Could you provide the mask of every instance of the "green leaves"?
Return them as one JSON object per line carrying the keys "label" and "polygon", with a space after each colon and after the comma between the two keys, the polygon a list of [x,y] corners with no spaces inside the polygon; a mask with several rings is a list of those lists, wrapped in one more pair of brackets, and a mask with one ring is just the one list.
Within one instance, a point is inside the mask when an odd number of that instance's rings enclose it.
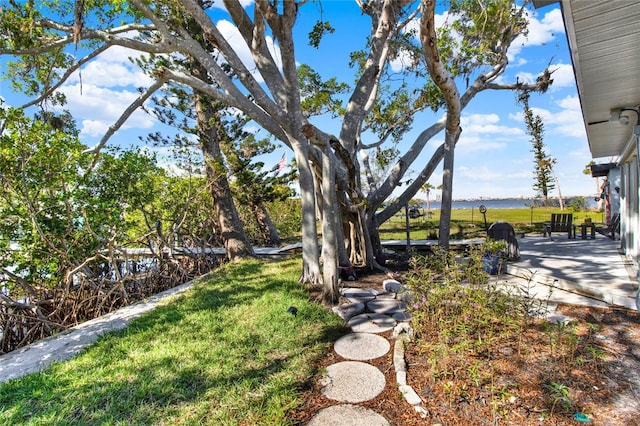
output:
{"label": "green leaves", "polygon": [[0,117],[5,127],[0,139],[0,167],[2,184],[0,188],[0,217],[5,218],[0,224],[0,239],[20,246],[20,251],[11,251],[0,257],[0,267],[12,267],[28,281],[31,277],[42,282],[53,281],[58,277],[62,266],[78,248],[76,243],[78,236],[73,213],[77,199],[79,171],[82,165],[80,152],[85,148],[74,136],[55,129],[51,125],[52,120],[28,119],[20,109],[0,109]]}
{"label": "green leaves", "polygon": [[330,33],[334,33],[335,29],[331,26],[330,22],[319,20],[314,25],[312,29],[309,33],[309,45],[315,48],[318,48],[322,38],[325,34]]}
{"label": "green leaves", "polygon": [[334,118],[344,114],[344,108],[341,100],[335,96],[348,93],[350,87],[345,83],[339,82],[335,77],[327,80],[323,81],[320,75],[307,65],[303,64],[298,69],[298,76],[301,98],[301,104],[306,117],[317,116],[328,112]]}
{"label": "green leaves", "polygon": [[451,27],[459,37],[453,37],[449,34],[443,39],[450,43],[454,43],[456,48],[449,50],[454,55],[447,58],[451,63],[451,72],[455,75],[469,75],[478,68],[495,65],[504,53],[502,50],[507,47],[516,36],[526,31],[526,22],[520,14],[520,11],[511,0],[484,1],[470,0],[455,0],[451,2],[450,15],[456,18],[451,21]]}
{"label": "green leaves", "polygon": [[[9,268],[33,287],[49,288],[61,285],[66,274],[105,246],[105,241],[112,238],[124,240],[127,232],[140,224],[141,212],[157,197],[158,179],[164,176],[163,170],[155,166],[155,158],[131,151],[114,151],[110,154],[105,153],[91,175],[84,176],[92,156],[84,152],[86,148],[78,139],[74,123],[67,114],[57,115],[44,112],[31,119],[20,109],[0,109],[0,116],[4,129],[0,137],[0,239],[3,243],[0,255],[0,268]],[[9,288],[20,293],[14,286],[15,282],[8,282]],[[145,226],[142,233],[149,231]]]}

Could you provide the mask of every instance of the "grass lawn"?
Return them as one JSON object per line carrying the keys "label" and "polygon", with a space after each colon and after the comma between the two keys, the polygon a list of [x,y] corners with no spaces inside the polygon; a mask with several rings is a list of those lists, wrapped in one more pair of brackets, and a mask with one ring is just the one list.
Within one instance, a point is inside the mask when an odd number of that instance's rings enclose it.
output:
{"label": "grass lawn", "polygon": [[[542,232],[542,224],[550,220],[551,214],[560,212],[559,208],[551,208],[535,207],[533,208],[522,208],[488,209],[486,213],[487,227],[497,221],[504,221],[512,224],[516,231],[527,232]],[[476,209],[452,209],[451,232],[452,238],[458,239],[485,236],[485,225],[483,215]],[[437,234],[440,216],[440,210],[431,210],[431,216],[423,216],[409,220],[410,226],[410,234],[412,239],[428,239],[430,234]],[[406,239],[406,232],[404,210],[380,226],[380,238],[385,239]],[[572,212],[565,209],[565,212],[573,213],[573,223],[582,223],[585,218],[591,218],[595,224],[604,224],[604,212],[589,211]]]}
{"label": "grass lawn", "polygon": [[[0,425],[61,425],[100,424],[107,425],[191,424],[228,425],[287,424],[287,412],[301,404],[299,388],[314,374],[313,368],[330,343],[344,333],[341,320],[318,305],[309,304],[306,290],[297,282],[300,272],[300,258],[274,262],[249,261],[225,266],[199,279],[188,293],[134,321],[124,330],[106,335],[79,356],[44,371],[0,385]],[[292,304],[300,309],[296,318],[286,311]]]}

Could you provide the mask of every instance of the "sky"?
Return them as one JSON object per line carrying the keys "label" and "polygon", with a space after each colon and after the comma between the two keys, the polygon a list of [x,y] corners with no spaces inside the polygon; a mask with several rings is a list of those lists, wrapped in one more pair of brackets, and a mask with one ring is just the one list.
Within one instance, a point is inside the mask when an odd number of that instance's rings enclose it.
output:
{"label": "sky", "polygon": [[[532,81],[549,63],[554,82],[546,94],[532,94],[530,102],[533,111],[543,119],[545,131],[544,140],[547,154],[557,160],[554,170],[563,196],[597,196],[596,180],[582,171],[591,160],[560,10],[556,4],[532,11],[528,37],[516,41],[510,50],[510,66],[501,78],[503,82]],[[520,106],[515,103],[516,95],[512,91],[484,92],[475,98],[462,113],[462,134],[456,148],[453,199],[532,197],[537,194],[532,187],[534,164],[530,137],[526,134]],[[136,54],[121,48],[109,49],[109,54],[86,65],[61,88],[68,100],[66,107],[76,119],[82,142],[89,146],[95,145],[104,133],[118,118],[120,114],[138,95],[136,88],[150,85],[150,79],[131,64],[128,58]],[[351,52],[361,48],[370,28],[370,22],[359,10],[353,0],[326,0],[321,3],[310,2],[301,7],[296,28],[296,42],[297,62],[309,64],[325,78],[336,77],[351,84],[353,72],[347,66]],[[139,138],[156,131],[173,132],[142,111],[137,111],[109,143],[127,147],[139,143]],[[318,50],[307,45],[307,33],[320,15],[335,27],[335,32],[324,37]],[[441,116],[425,112],[418,116],[411,131],[405,136],[400,149],[413,141],[420,132]],[[242,40],[221,10],[213,11],[214,22],[233,44]],[[419,170],[444,138],[444,132],[431,140],[412,170]],[[320,116],[311,121],[327,132],[338,134],[340,121]],[[3,81],[0,86],[0,95],[11,105],[18,106],[24,99],[10,91],[8,83]],[[291,160],[293,153],[283,146],[262,159],[268,167],[275,165],[284,153]],[[435,187],[442,183],[441,166],[428,181]],[[447,19],[445,13],[437,16],[437,23]],[[432,191],[431,198],[437,198],[439,191]],[[167,149],[156,148],[163,156]],[[246,52],[246,46],[239,45],[238,49]],[[424,194],[417,194],[415,198],[424,198]],[[264,130],[254,129],[264,136]],[[402,66],[398,61],[393,67]],[[558,196],[555,190],[550,196]]]}

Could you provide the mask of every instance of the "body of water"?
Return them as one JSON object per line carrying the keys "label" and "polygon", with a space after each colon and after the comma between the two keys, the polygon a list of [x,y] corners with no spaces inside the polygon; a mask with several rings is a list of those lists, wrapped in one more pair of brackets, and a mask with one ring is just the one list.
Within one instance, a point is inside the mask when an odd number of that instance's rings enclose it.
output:
{"label": "body of water", "polygon": [[[452,209],[477,209],[480,205],[484,205],[488,209],[522,208],[528,208],[532,206],[541,206],[541,199],[489,199],[487,200],[456,200],[452,202]],[[589,198],[585,197],[585,202],[589,208],[596,207],[597,203],[594,198]],[[441,209],[441,201],[430,201],[430,209]],[[570,205],[572,199],[564,199],[565,207]],[[421,207],[426,209],[426,203],[423,203]],[[557,200],[551,199],[550,202],[557,203]]]}

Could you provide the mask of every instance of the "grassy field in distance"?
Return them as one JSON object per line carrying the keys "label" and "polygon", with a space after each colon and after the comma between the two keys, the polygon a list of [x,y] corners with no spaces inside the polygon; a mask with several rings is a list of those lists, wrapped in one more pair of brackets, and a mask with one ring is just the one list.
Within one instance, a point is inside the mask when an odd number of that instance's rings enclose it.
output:
{"label": "grassy field in distance", "polygon": [[[598,225],[604,225],[604,212],[598,211],[582,211],[574,212],[568,209],[561,211],[557,208],[532,207],[534,208],[518,208],[486,209],[486,225],[490,226],[494,222],[503,221],[512,225],[516,231],[525,233],[542,232],[542,224],[549,221],[552,213],[573,213],[573,222],[578,224],[589,218]],[[485,217],[476,209],[452,209],[452,216],[451,233],[453,238],[485,237]],[[427,239],[437,233],[440,216],[440,209],[429,210],[421,209],[422,216],[409,219],[411,239]],[[395,216],[380,226],[381,239],[406,239],[406,225],[404,209]]]}

